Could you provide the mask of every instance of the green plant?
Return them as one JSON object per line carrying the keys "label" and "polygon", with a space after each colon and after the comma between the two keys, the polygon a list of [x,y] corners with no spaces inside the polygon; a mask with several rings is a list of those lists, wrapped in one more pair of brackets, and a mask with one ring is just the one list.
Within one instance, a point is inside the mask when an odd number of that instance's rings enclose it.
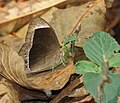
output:
{"label": "green plant", "polygon": [[73,55],[73,52],[71,51],[75,51],[73,49],[75,48],[71,48],[72,46],[69,47],[68,44],[72,44],[74,47],[73,43],[74,45],[74,43],[77,39],[77,37],[76,37],[72,35],[73,36],[70,36],[64,39],[63,44],[61,44],[61,51],[60,56],[61,62],[64,66],[66,64],[64,63],[66,58],[70,55]]}
{"label": "green plant", "polygon": [[[75,64],[76,68],[76,73],[79,74],[83,74],[83,78],[84,86],[87,90],[94,98],[97,103],[98,101],[99,93],[97,88],[99,87],[100,82],[103,78],[103,75],[105,74],[106,76],[108,75],[108,77],[109,81],[104,81],[103,88],[102,87],[103,97],[103,103],[117,103],[117,99],[120,94],[120,74],[113,72],[112,72],[110,68],[116,68],[120,67],[120,53],[117,52],[120,50],[120,46],[113,37],[110,36],[110,34],[101,31],[101,32],[94,33],[94,35],[86,41],[83,47],[85,54],[88,58],[91,61],[84,61],[86,60],[80,61],[79,61]],[[104,73],[105,72],[105,69],[107,69],[104,64],[105,64],[105,62],[106,60],[106,66],[108,62],[108,69],[109,73],[107,74]],[[105,59],[105,60],[104,62],[104,57]]]}
{"label": "green plant", "polygon": [[61,49],[63,49],[65,51],[70,52],[70,50],[67,45],[68,44],[73,42],[77,40],[77,37],[72,35],[73,36],[70,36],[64,39],[62,46],[61,44]]}

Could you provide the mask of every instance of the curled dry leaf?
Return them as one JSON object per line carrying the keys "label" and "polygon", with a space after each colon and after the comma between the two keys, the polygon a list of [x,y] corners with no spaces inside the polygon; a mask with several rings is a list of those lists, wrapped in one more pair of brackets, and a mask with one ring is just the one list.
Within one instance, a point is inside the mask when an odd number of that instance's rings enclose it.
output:
{"label": "curled dry leaf", "polygon": [[29,85],[29,83],[27,84],[26,82],[27,80],[27,78],[24,71],[24,62],[22,58],[11,48],[5,45],[0,43],[0,68],[2,72],[1,71],[1,75],[2,75],[6,78],[15,82],[19,84],[19,83],[24,86],[27,86],[23,83],[25,83],[28,85]]}
{"label": "curled dry leaf", "polygon": [[[52,13],[53,17],[51,21],[50,22],[48,21],[50,24],[54,29],[56,33],[60,43],[64,40],[65,35],[69,34],[71,30],[75,24],[76,20],[79,18],[81,19],[79,23],[79,27],[81,24],[81,29],[79,34],[78,35],[79,40],[77,41],[76,45],[78,46],[82,46],[84,42],[85,42],[87,38],[91,37],[94,32],[100,31],[104,29],[105,17],[104,19],[105,10],[106,12],[105,4],[104,0],[98,0],[94,1],[90,1],[82,5],[68,8],[66,9],[59,9]],[[49,20],[46,18],[48,17],[43,15],[43,17],[45,20]]]}
{"label": "curled dry leaf", "polygon": [[20,103],[18,96],[19,98],[19,96],[18,92],[15,90],[11,83],[7,81],[7,80],[3,78],[0,82],[0,103]]}
{"label": "curled dry leaf", "polygon": [[75,72],[74,65],[71,61],[67,66],[62,68],[58,70],[56,70],[45,75],[46,74],[42,75],[35,75],[32,77],[27,77],[27,76],[24,70],[24,62],[22,58],[22,57],[19,56],[14,50],[9,47],[5,45],[0,43],[0,67],[1,75],[5,76],[4,77],[17,83],[28,88],[39,89],[39,90],[43,89],[56,90],[61,89],[66,83],[69,79],[72,73],[73,74]]}
{"label": "curled dry leaf", "polygon": [[[49,73],[46,75],[42,74],[44,75],[38,76],[40,75],[29,78],[29,81],[32,82],[37,85],[44,89],[45,87],[45,89],[56,90],[60,89],[66,84],[69,79],[71,75],[71,74],[75,73],[75,70],[73,62],[68,63],[70,64],[66,64],[68,65],[58,70],[56,70],[53,72]],[[38,89],[40,88],[38,87],[37,87]],[[33,87],[35,87],[34,85]]]}

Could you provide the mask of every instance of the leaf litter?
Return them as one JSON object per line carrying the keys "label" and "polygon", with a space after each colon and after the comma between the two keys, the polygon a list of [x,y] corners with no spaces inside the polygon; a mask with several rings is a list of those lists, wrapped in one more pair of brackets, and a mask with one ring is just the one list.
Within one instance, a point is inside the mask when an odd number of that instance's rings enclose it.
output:
{"label": "leaf litter", "polygon": [[[11,3],[7,4],[7,5],[0,9],[0,16],[1,14],[3,18],[0,18],[2,24],[0,26],[1,31],[0,32],[1,37],[0,38],[1,41],[8,46],[13,48],[18,52],[24,42],[24,40],[27,30],[28,25],[29,25],[27,21],[24,25],[18,24],[22,26],[20,27],[22,28],[16,27],[19,28],[15,33],[11,35],[11,33],[14,27],[20,18],[23,17],[28,18],[28,17],[24,15],[30,15],[30,18],[34,17],[36,14],[37,16],[39,15],[47,21],[53,28],[54,29],[58,39],[59,43],[61,44],[66,36],[73,33],[75,25],[77,24],[76,28],[77,26],[78,28],[80,24],[81,26],[81,30],[79,34],[77,35],[78,39],[77,43],[76,41],[76,46],[81,47],[82,47],[85,41],[90,37],[91,37],[94,32],[104,30],[105,18],[104,18],[106,10],[105,4],[104,0],[90,0],[83,4],[79,6],[68,6],[67,8],[61,9],[54,7],[53,6],[55,3],[50,2],[51,0],[44,2],[44,0],[38,0],[34,2],[31,0],[31,1],[16,3],[15,1],[11,1]],[[33,85],[31,82],[27,87],[34,85],[36,82],[38,86],[39,85],[42,83],[44,84],[45,82],[49,84],[46,84],[42,86],[44,87],[46,85],[49,90],[51,85],[52,89],[54,90],[54,81],[52,80],[51,84],[47,81],[45,81],[41,79],[41,83],[39,78],[43,78],[47,80],[47,76],[48,76],[49,79],[53,77],[53,78],[57,76],[62,80],[62,77],[65,76],[61,74],[64,72],[65,73],[67,73],[68,70],[62,70],[62,69],[57,72],[56,70],[56,72],[58,75],[50,74],[50,76],[47,75],[46,76],[37,78],[37,76],[35,76],[31,78],[29,78],[29,82],[33,81],[34,82]],[[12,80],[15,82],[26,87],[26,80],[23,84],[24,77],[21,77],[25,73],[24,69],[21,71],[17,71],[17,65],[15,69],[14,66],[10,70],[11,74],[14,70],[15,70],[14,74],[18,76],[14,76],[11,78],[16,77]],[[68,77],[75,72],[72,66],[70,73],[70,75],[68,76],[65,74],[68,79],[62,83],[66,84],[66,83],[70,77]],[[50,8],[43,12],[40,12],[46,8]],[[31,88],[38,89],[40,88],[34,86]],[[18,59],[20,57],[15,56],[13,52],[14,57]],[[6,53],[3,52],[4,55],[5,53],[4,60],[6,57]],[[56,1],[53,1],[57,3],[56,4],[57,4],[61,3]],[[47,4],[47,2],[51,3],[51,7],[50,4]],[[62,0],[61,2],[66,1],[67,0]],[[81,101],[81,103],[83,103],[86,101]],[[48,5],[44,8],[43,6],[46,5]],[[58,74],[58,72],[62,72],[60,74]],[[83,97],[85,95],[87,95],[83,93]],[[88,99],[89,102],[92,99]],[[77,94],[79,94],[78,89],[77,93],[78,92]],[[80,19],[79,23],[78,20],[78,19]],[[8,51],[8,54],[11,55]],[[21,72],[20,76],[19,73],[19,72]],[[66,90],[64,91],[64,90],[62,91],[67,92]],[[61,87],[59,89],[63,87],[61,85]],[[75,97],[75,96],[76,95],[72,96]],[[72,1],[75,2],[74,0]],[[20,80],[23,79],[22,81]],[[84,87],[83,90],[84,92]],[[8,9],[9,7],[9,11]]]}

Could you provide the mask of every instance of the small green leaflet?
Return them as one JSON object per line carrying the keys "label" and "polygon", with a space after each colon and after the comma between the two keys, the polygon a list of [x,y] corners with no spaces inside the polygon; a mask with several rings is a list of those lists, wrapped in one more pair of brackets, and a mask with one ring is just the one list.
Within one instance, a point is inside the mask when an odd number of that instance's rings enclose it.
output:
{"label": "small green leaflet", "polygon": [[91,62],[85,61],[78,61],[75,65],[76,69],[76,73],[79,74],[83,74],[88,72],[99,73],[100,75],[101,71],[101,68],[99,67],[95,64]]}
{"label": "small green leaflet", "polygon": [[120,50],[120,46],[119,45],[115,40],[114,38],[110,36],[111,35],[105,32],[96,32],[98,33],[94,33],[92,37],[86,41],[83,47],[85,54],[89,59],[95,63],[103,68],[103,55],[105,55],[106,59],[110,59],[109,58],[112,54],[112,52],[113,54],[115,50],[116,51]]}
{"label": "small green leaflet", "polygon": [[[103,98],[103,103],[117,103],[118,95],[119,97],[120,87],[120,75],[115,73],[111,73],[109,76],[111,81],[111,83],[106,83],[103,88],[103,93],[104,91]],[[84,85],[85,87],[90,93],[94,98],[97,103],[98,97],[97,89],[100,79],[101,81],[101,75],[99,75],[95,73],[86,73],[83,78],[84,82]]]}
{"label": "small green leaflet", "polygon": [[116,53],[112,55],[112,56],[109,60],[109,67],[114,67],[119,68],[120,66],[120,53]]}
{"label": "small green leaflet", "polygon": [[64,46],[68,44],[70,42],[78,40],[77,39],[77,37],[73,36],[72,36],[65,38],[65,39],[63,43]]}

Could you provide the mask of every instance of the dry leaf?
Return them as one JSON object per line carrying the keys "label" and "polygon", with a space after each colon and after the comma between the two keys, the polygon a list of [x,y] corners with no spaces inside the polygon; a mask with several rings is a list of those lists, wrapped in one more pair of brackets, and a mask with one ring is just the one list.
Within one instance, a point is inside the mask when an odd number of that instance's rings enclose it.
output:
{"label": "dry leaf", "polygon": [[9,84],[11,83],[9,82],[5,79],[3,78],[0,82],[0,103],[20,103],[19,99],[18,98],[19,94],[18,93],[14,88],[12,85],[13,84]]}
{"label": "dry leaf", "polygon": [[[1,20],[0,24],[9,20],[10,21],[14,19],[22,17],[33,14],[33,13],[37,13],[38,12],[46,9],[56,5],[60,3],[67,1],[65,0],[59,0],[61,1],[55,0],[38,0],[36,1],[32,0],[28,0],[30,1],[16,3],[15,1],[12,1],[9,3],[4,7],[4,11],[6,11],[6,15],[5,18],[2,18],[3,20],[2,20],[0,19]],[[8,19],[6,20],[4,20],[4,19]]]}
{"label": "dry leaf", "polygon": [[[39,2],[37,1],[38,3],[36,4],[35,1],[32,1],[32,2],[31,1],[27,1],[30,2],[32,5],[30,6],[30,4],[29,4],[29,9],[30,7],[33,6],[32,8],[34,9],[31,11],[31,10],[28,10],[28,6],[26,6],[26,5],[28,5],[27,3],[24,2],[25,3],[23,6],[25,5],[25,6],[27,10],[22,9],[22,10],[19,11],[23,11],[23,13],[20,12],[22,14],[19,14],[19,15],[14,15],[14,16],[13,15],[9,14],[10,12],[12,12],[12,14],[16,14],[16,12],[12,8],[14,6],[15,7],[16,5],[14,1],[12,1],[13,2],[13,4],[11,4],[11,6],[8,5],[8,7],[5,8],[6,9],[6,14],[4,9],[3,10],[0,10],[1,13],[0,14],[2,18],[0,19],[1,22],[0,22],[0,35],[8,35],[9,33],[11,33],[14,27],[20,18],[21,19],[21,18],[30,18],[31,15],[31,18],[39,15],[42,15],[47,9],[56,5],[60,4],[61,3],[67,0],[61,0],[59,1],[59,0],[42,0],[42,2]],[[5,17],[5,15],[8,15],[8,16],[6,17],[6,20],[3,20],[3,17]],[[20,5],[18,4],[19,7],[22,7],[22,5]],[[11,8],[12,10],[9,11],[9,13],[8,12],[9,9]],[[33,6],[33,4],[35,3],[35,5]],[[27,10],[29,11],[28,13]],[[38,3],[40,4],[38,5]],[[21,25],[20,23],[19,25]],[[24,12],[24,11],[26,11]],[[32,3],[33,2],[33,3]],[[23,7],[24,8],[24,7]],[[37,8],[36,8],[37,7]],[[19,8],[20,9],[20,8]],[[36,8],[36,9],[35,9]],[[15,9],[16,10],[16,9]],[[4,14],[3,13],[4,13]],[[8,14],[9,14],[9,15]],[[10,17],[9,17],[10,16]],[[2,19],[2,20],[1,19]]]}
{"label": "dry leaf", "polygon": [[74,98],[73,99],[70,103],[95,103],[95,102],[92,97],[92,96],[89,95],[87,96],[84,98],[83,97],[80,101],[80,98],[76,98],[78,99]]}
{"label": "dry leaf", "polygon": [[[74,25],[75,21],[80,17],[82,18],[79,24],[81,25],[81,29],[79,35],[78,34],[79,41],[77,41],[76,45],[78,46],[82,46],[84,42],[85,42],[87,38],[91,37],[94,32],[100,31],[104,29],[104,25],[105,21],[104,15],[106,10],[104,0],[97,0],[97,3],[94,0],[94,2],[92,1],[91,3],[91,1],[79,6],[72,7],[65,9],[61,9],[57,10],[54,12],[53,13],[53,17],[50,23],[49,21],[48,21],[50,24],[54,29],[56,33],[60,43],[64,40],[65,35],[69,34]],[[89,7],[93,5],[95,3],[96,3],[90,10],[91,11],[85,12],[89,9]],[[48,20],[47,17],[43,16],[45,20]],[[86,13],[83,17],[83,15],[86,12]]]}
{"label": "dry leaf", "polygon": [[76,89],[74,92],[69,95],[69,97],[78,97],[85,96],[89,94],[85,88],[83,87]]}
{"label": "dry leaf", "polygon": [[[2,71],[1,74],[2,75],[6,78],[15,82],[24,86],[25,85],[26,87],[27,82],[26,83],[27,79],[27,78],[25,74],[24,67],[24,62],[22,58],[11,48],[1,43],[0,44],[0,70]],[[25,82],[26,84],[24,84]],[[29,83],[28,84],[29,86]]]}
{"label": "dry leaf", "polygon": [[118,102],[116,103],[120,103],[120,97],[118,97]]}
{"label": "dry leaf", "polygon": [[12,48],[16,50],[17,52],[21,49],[20,48],[24,42],[23,39],[16,37],[12,35],[5,35],[7,36],[0,37],[0,41],[6,45],[7,45]]}
{"label": "dry leaf", "polygon": [[33,77],[29,78],[29,81],[37,85],[38,85],[38,87],[32,86],[39,89],[39,87],[45,89],[56,90],[60,89],[66,84],[69,79],[71,75],[71,74],[75,73],[75,70],[74,65],[71,61],[69,64],[66,64],[68,65],[58,70],[53,71],[53,72],[46,74],[48,75],[43,75],[45,74],[38,76],[40,75],[37,75]]}
{"label": "dry leaf", "polygon": [[106,4],[107,8],[111,8],[113,5],[114,0],[105,0],[106,2]]}
{"label": "dry leaf", "polygon": [[68,86],[64,88],[55,98],[50,101],[50,103],[57,103],[63,99],[63,98],[67,96],[74,90],[76,86],[82,85],[81,81],[80,80],[80,76],[79,76],[74,80],[68,85],[66,85]]}
{"label": "dry leaf", "polygon": [[[89,94],[85,88],[84,87],[84,86],[81,87],[76,89],[72,91],[72,93],[68,96],[71,97],[80,97],[85,96]],[[80,77],[80,82],[83,83],[83,76]]]}
{"label": "dry leaf", "polygon": [[9,47],[5,45],[0,43],[0,66],[1,76],[2,74],[5,78],[9,78],[8,79],[13,81],[25,87],[30,88],[37,89],[41,90],[42,89],[57,90],[62,88],[66,83],[69,79],[72,73],[73,74],[75,71],[74,64],[71,62],[64,67],[60,69],[53,71],[52,71],[49,73],[45,75],[46,74],[42,75],[34,75],[31,77],[27,77],[27,76],[24,70],[24,62],[22,58],[12,49]]}

